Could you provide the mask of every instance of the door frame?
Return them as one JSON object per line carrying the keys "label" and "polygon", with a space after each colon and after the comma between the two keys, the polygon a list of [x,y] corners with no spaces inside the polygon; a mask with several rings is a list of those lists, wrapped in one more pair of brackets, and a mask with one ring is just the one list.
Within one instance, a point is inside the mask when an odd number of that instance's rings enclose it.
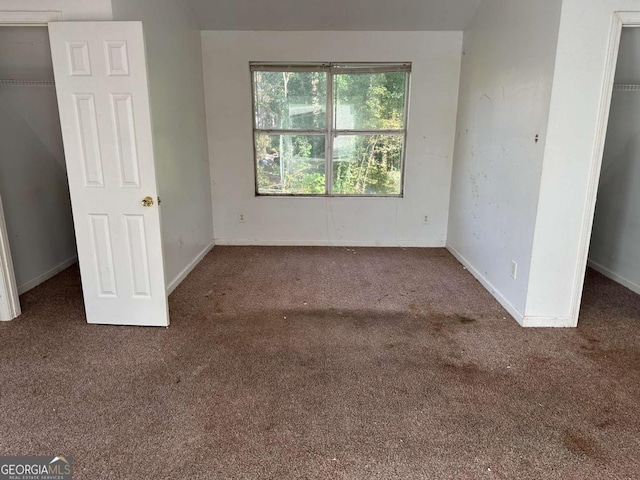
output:
{"label": "door frame", "polygon": [[590,160],[588,187],[578,251],[579,259],[578,265],[579,271],[575,277],[574,292],[571,308],[571,318],[575,327],[578,323],[588,259],[588,255],[594,219],[598,188],[601,172],[609,116],[622,31],[623,27],[640,27],[640,11],[633,12],[625,11],[613,13],[602,87],[602,91],[597,124],[594,154]]}
{"label": "door frame", "polygon": [[[21,314],[18,289],[16,283],[15,276],[9,243],[1,197],[0,198],[0,321],[6,321],[14,319]],[[58,11],[0,11],[0,26],[33,26],[46,27],[49,22],[63,20],[62,12]]]}

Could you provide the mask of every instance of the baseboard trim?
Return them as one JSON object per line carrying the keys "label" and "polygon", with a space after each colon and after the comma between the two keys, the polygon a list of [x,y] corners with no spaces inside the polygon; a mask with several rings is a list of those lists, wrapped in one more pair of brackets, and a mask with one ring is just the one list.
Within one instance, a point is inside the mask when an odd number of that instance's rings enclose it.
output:
{"label": "baseboard trim", "polygon": [[177,287],[193,270],[212,249],[217,242],[213,241],[205,247],[167,286],[167,295],[170,295]]}
{"label": "baseboard trim", "polygon": [[631,281],[627,280],[606,267],[592,260],[588,260],[587,265],[591,268],[595,270],[603,275],[631,290],[636,294],[640,294],[640,286]]}
{"label": "baseboard trim", "polygon": [[42,274],[29,281],[22,284],[17,287],[18,294],[21,295],[41,284],[48,280],[62,271],[74,264],[78,262],[77,255],[66,260]]}
{"label": "baseboard trim", "polygon": [[525,316],[522,323],[522,327],[535,328],[572,328],[577,326],[577,322],[573,320],[569,317],[547,317]]}
{"label": "baseboard trim", "polygon": [[504,297],[502,293],[497,290],[478,270],[474,268],[466,258],[451,245],[447,245],[446,247],[449,251],[483,286],[520,325],[524,327],[529,325],[525,325],[525,318],[523,314]]}
{"label": "baseboard trim", "polygon": [[383,241],[360,241],[338,240],[305,241],[285,240],[254,240],[215,238],[215,245],[232,246],[319,246],[342,247],[363,247],[406,248],[444,248],[445,244],[432,244],[416,241],[395,241],[391,242]]}

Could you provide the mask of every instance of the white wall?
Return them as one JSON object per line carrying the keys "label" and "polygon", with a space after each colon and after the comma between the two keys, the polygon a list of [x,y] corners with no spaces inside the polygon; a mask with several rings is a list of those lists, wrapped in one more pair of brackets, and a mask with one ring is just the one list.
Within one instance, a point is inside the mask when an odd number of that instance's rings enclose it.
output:
{"label": "white wall", "polygon": [[[221,32],[207,31],[202,33],[207,112],[216,243],[231,244],[360,245],[444,246],[446,237],[450,180],[461,51],[462,32]],[[288,198],[256,197],[254,191],[251,95],[249,61],[380,61],[413,61],[406,158],[404,198]],[[422,225],[423,214],[430,214],[430,224]],[[246,223],[237,222],[240,212],[245,216]]]}
{"label": "white wall", "polygon": [[548,135],[545,151],[533,248],[530,283],[527,300],[527,315],[547,325],[564,326],[575,326],[577,322],[589,236],[582,237],[583,232],[589,232],[593,214],[594,198],[590,189],[597,185],[599,168],[592,168],[599,154],[598,130],[601,108],[609,102],[605,95],[605,72],[610,44],[609,40],[614,11],[640,11],[640,0],[563,0],[560,28],[549,120]]}
{"label": "white wall", "polygon": [[[630,91],[614,91],[612,99],[596,205],[589,255],[589,265],[640,294],[640,92]],[[640,84],[640,28],[625,28],[622,35],[615,80],[619,84]]]}
{"label": "white wall", "polygon": [[[55,90],[50,87],[0,87],[0,187],[17,285],[21,294],[75,261],[76,253],[74,234]],[[47,29],[33,27],[0,27],[0,78],[38,80],[53,80],[53,74]]]}
{"label": "white wall", "polygon": [[212,210],[204,105],[204,94],[200,34],[193,14],[186,2],[175,0],[113,0],[113,15],[115,20],[139,20],[143,22],[147,52],[155,155],[159,193],[161,200],[161,220],[166,272],[170,291],[213,245]]}
{"label": "white wall", "polygon": [[[547,126],[556,46],[560,17],[560,0],[548,0],[531,2],[504,0],[483,0],[477,14],[464,33],[463,53],[447,246],[496,297],[519,322],[523,323],[538,194]],[[511,277],[511,261],[518,262],[516,279]]]}

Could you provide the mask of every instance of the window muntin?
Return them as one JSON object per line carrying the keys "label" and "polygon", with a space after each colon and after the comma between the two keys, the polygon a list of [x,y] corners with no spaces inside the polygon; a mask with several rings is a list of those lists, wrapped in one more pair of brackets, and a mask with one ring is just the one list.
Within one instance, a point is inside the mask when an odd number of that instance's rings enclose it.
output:
{"label": "window muntin", "polygon": [[345,196],[402,196],[410,64],[344,64],[284,65],[251,63],[253,95],[256,195]]}

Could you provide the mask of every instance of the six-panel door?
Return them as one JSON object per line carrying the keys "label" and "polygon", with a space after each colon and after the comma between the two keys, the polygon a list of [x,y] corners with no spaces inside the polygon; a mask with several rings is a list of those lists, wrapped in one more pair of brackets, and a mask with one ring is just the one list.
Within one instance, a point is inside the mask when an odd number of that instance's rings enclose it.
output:
{"label": "six-panel door", "polygon": [[[141,22],[56,22],[48,24],[72,205],[87,320],[91,323],[128,325],[169,325],[152,135],[145,53]],[[143,201],[148,196],[153,202]]]}

